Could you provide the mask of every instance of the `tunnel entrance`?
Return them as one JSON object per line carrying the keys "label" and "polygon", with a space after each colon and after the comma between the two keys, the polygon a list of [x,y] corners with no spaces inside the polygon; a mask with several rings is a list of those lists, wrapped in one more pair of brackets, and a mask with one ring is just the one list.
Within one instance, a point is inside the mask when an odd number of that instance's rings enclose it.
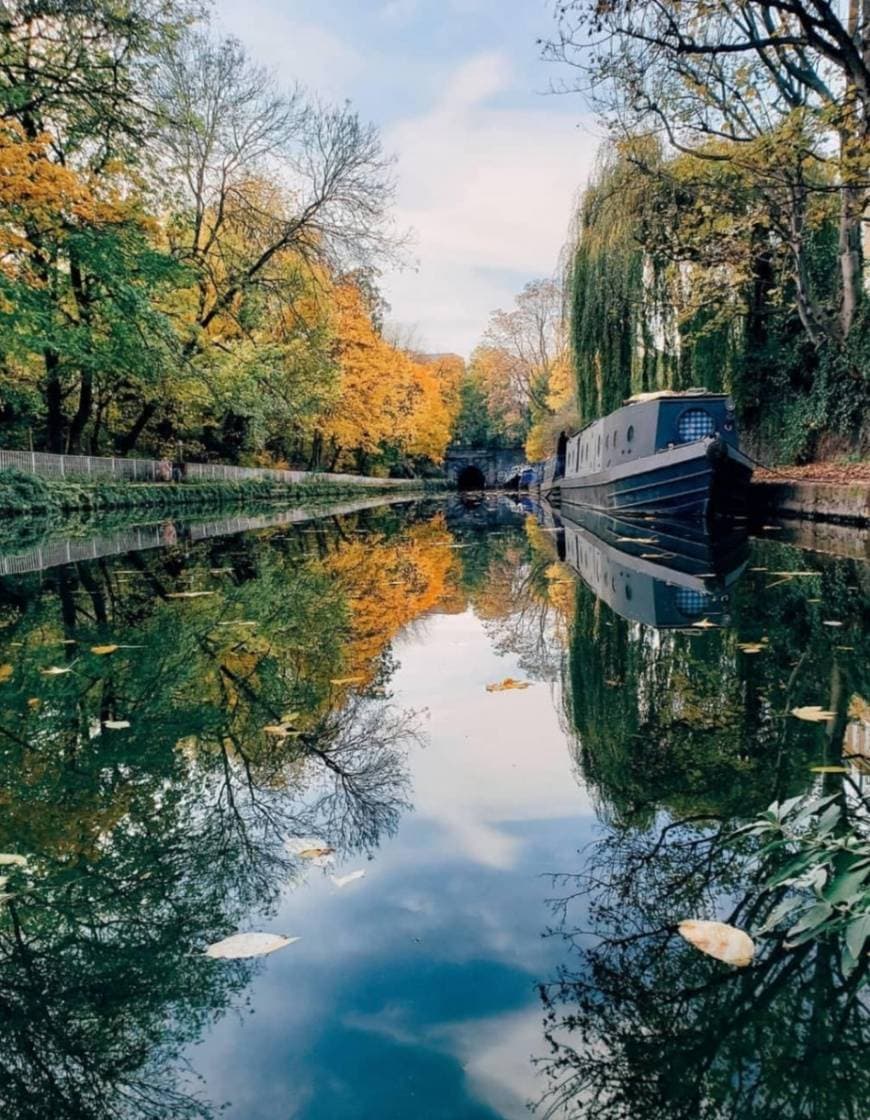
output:
{"label": "tunnel entrance", "polygon": [[476,466],[469,464],[460,471],[457,478],[457,486],[460,491],[464,491],[481,490],[485,488],[485,477],[481,470]]}

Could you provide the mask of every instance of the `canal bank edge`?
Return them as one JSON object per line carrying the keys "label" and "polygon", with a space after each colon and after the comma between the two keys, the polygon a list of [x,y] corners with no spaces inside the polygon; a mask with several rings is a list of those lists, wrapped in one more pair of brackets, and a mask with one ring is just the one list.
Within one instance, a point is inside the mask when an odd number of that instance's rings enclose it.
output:
{"label": "canal bank edge", "polygon": [[838,483],[783,479],[779,480],[753,480],[750,489],[750,506],[753,513],[760,515],[772,515],[854,525],[870,525],[870,482]]}
{"label": "canal bank edge", "polygon": [[124,509],[152,509],[169,510],[199,506],[216,506],[257,503],[297,503],[324,497],[335,499],[357,495],[388,493],[430,492],[447,488],[443,480],[398,479],[368,479],[355,483],[346,478],[331,479],[329,475],[314,476],[302,482],[288,484],[266,479],[252,479],[236,481],[214,480],[200,482],[160,483],[46,478],[12,469],[0,471],[0,517],[63,512]]}

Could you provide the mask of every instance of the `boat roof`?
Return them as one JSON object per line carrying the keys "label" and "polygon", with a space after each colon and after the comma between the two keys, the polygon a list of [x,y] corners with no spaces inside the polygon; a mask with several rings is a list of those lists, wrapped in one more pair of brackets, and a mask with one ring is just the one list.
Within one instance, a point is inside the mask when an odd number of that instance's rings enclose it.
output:
{"label": "boat roof", "polygon": [[636,394],[625,399],[623,403],[627,405],[641,403],[663,399],[680,398],[690,398],[702,396],[713,396],[718,397],[727,395],[723,393],[714,393],[703,387],[694,387],[684,390],[659,390]]}

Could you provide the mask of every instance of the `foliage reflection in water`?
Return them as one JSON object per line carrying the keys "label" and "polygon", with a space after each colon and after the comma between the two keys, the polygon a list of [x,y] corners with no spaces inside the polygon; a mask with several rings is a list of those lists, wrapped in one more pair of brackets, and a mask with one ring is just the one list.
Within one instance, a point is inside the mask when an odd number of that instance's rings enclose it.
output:
{"label": "foliage reflection in water", "polygon": [[[335,881],[358,874],[360,858],[382,859],[415,800],[431,801],[431,778],[416,763],[428,716],[391,693],[407,643],[444,657],[427,626],[469,612],[485,629],[492,654],[532,681],[550,682],[566,728],[562,751],[597,804],[599,836],[571,865],[504,866],[516,892],[551,873],[552,914],[518,899],[500,918],[506,936],[529,919],[550,933],[543,956],[520,939],[517,1005],[533,1014],[536,981],[546,1017],[532,1044],[542,1080],[522,1091],[548,1117],[858,1117],[866,1097],[866,950],[850,962],[843,950],[848,922],[865,904],[859,854],[835,851],[814,883],[781,869],[814,838],[758,853],[772,835],[736,830],[775,802],[812,794],[839,806],[833,839],[867,835],[861,752],[867,743],[867,566],[765,539],[715,571],[702,556],[688,578],[714,579],[723,610],[675,624],[633,616],[616,578],[653,579],[667,549],[645,528],[632,543],[527,504],[472,499],[376,509],[0,580],[0,799],[0,851],[27,859],[4,866],[0,926],[0,1002],[4,1027],[0,1100],[12,1119],[209,1116],[222,1099],[184,1073],[193,1042],[210,1037],[227,1011],[261,999],[255,979],[272,961],[211,961],[202,950],[238,930],[271,929],[304,913],[304,885],[317,870],[286,838],[307,837],[335,850]],[[679,919],[715,915],[748,930],[759,942],[756,964],[738,972],[702,956],[674,934]],[[451,1096],[439,1078],[394,1100],[396,1114],[483,1119],[516,1115],[516,1106]],[[418,691],[434,718],[485,720],[493,705],[541,703],[535,691],[494,697],[475,679],[461,698]],[[298,1105],[299,1118],[374,1116],[363,1086],[336,1092],[337,1071],[314,1068],[309,1075],[322,1100]],[[487,976],[496,962],[483,931],[471,930],[475,982],[464,1015],[484,1033]],[[829,918],[791,949],[793,915],[822,900]],[[584,839],[569,811],[558,809],[561,860]],[[467,766],[483,766],[494,790],[507,776],[472,742]],[[433,976],[457,948],[428,942],[422,951]],[[834,713],[826,722],[799,721],[790,710],[813,703]],[[815,899],[839,876],[840,900]],[[459,863],[450,874],[476,883],[471,865]],[[452,776],[457,795],[474,770]],[[419,1014],[428,1005],[421,973]]]}

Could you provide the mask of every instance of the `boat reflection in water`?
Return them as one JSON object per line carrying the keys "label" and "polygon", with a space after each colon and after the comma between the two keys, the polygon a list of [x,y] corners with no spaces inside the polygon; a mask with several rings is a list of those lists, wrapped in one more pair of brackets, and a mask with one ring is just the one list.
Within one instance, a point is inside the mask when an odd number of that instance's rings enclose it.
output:
{"label": "boat reflection in water", "polygon": [[722,524],[714,533],[699,523],[621,518],[590,509],[564,505],[558,515],[548,506],[543,523],[560,523],[564,533],[559,543],[559,557],[574,569],[597,596],[622,617],[657,628],[687,628],[706,620],[719,625],[728,625],[730,589],[743,572],[748,560],[748,535],[742,527]]}

